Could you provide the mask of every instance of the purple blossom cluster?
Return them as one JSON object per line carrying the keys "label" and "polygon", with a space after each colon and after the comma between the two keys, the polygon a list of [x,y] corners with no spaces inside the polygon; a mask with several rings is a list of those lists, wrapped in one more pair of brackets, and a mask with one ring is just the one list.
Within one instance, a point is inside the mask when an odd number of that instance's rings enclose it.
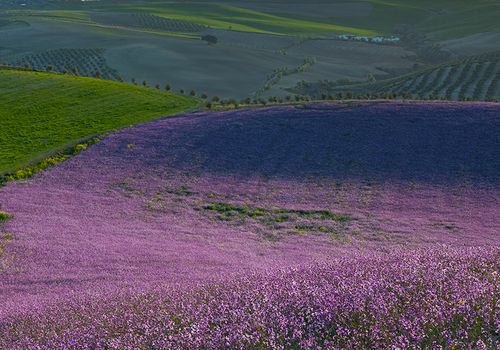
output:
{"label": "purple blossom cluster", "polygon": [[295,349],[416,348],[497,349],[499,328],[498,287],[500,236],[500,106],[493,104],[412,103],[362,103],[349,105],[323,104],[199,114],[164,119],[116,132],[75,157],[28,180],[11,183],[0,189],[0,210],[13,216],[1,228],[9,237],[0,260],[0,349],[183,349],[258,348]]}
{"label": "purple blossom cluster", "polygon": [[456,349],[497,349],[500,329],[500,311],[499,307],[500,283],[499,273],[500,249],[432,249],[386,254],[359,254],[353,257],[332,259],[328,264],[282,270],[265,274],[249,275],[187,291],[172,290],[104,300],[79,301],[1,324],[0,347],[7,349],[234,349],[405,349],[411,348]]}

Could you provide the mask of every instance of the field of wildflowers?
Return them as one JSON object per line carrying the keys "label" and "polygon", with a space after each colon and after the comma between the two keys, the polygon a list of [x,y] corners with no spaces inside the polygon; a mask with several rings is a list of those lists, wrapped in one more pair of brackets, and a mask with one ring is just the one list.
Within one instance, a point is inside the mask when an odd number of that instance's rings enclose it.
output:
{"label": "field of wildflowers", "polygon": [[215,284],[188,291],[171,290],[106,300],[90,300],[72,303],[2,325],[1,345],[15,349],[162,349],[305,349],[430,348],[497,349],[500,318],[498,306],[500,279],[498,274],[500,249],[469,249],[424,250],[380,255],[360,254],[349,258],[333,259],[327,264],[241,277],[228,282]]}
{"label": "field of wildflowers", "polygon": [[11,237],[3,250],[0,278],[0,349],[407,349],[412,348],[497,349],[499,345],[500,195],[500,106],[493,104],[403,103],[362,103],[349,105],[323,104],[199,114],[168,118],[117,132],[72,158],[27,180],[17,181],[0,188],[0,210],[10,216],[0,227]]}

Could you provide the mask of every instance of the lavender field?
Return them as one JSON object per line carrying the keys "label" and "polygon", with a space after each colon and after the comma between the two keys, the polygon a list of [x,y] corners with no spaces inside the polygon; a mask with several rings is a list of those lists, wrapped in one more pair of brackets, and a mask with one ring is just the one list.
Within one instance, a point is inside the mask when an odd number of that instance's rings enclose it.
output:
{"label": "lavender field", "polygon": [[0,254],[0,349],[473,349],[497,349],[500,345],[500,105],[491,103],[407,103],[353,102],[345,104],[312,103],[307,105],[192,114],[168,118],[120,130],[75,157],[28,180],[11,183],[0,189],[0,210],[12,217],[0,222],[0,237],[8,237]]}

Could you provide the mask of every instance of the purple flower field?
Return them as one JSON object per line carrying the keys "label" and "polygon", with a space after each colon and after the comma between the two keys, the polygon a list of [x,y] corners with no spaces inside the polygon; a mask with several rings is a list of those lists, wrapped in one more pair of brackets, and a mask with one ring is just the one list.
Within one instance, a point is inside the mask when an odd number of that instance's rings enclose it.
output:
{"label": "purple flower field", "polygon": [[495,104],[411,103],[355,103],[348,105],[324,104],[197,114],[168,118],[116,132],[73,158],[27,181],[12,182],[0,189],[0,209],[13,217],[0,225],[0,233],[11,236],[0,257],[0,348],[10,349],[355,349],[359,348],[394,349],[418,348],[495,349],[499,347],[500,199],[500,106]]}

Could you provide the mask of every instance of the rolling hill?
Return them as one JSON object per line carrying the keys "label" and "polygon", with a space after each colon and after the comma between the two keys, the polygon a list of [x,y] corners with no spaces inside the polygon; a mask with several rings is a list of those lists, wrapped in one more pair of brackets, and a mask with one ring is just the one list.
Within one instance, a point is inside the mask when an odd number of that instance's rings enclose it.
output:
{"label": "rolling hill", "polygon": [[5,173],[30,164],[90,136],[137,123],[172,114],[195,107],[198,102],[194,99],[123,83],[58,74],[11,70],[0,70],[0,119],[2,123],[0,130],[0,174]]}

